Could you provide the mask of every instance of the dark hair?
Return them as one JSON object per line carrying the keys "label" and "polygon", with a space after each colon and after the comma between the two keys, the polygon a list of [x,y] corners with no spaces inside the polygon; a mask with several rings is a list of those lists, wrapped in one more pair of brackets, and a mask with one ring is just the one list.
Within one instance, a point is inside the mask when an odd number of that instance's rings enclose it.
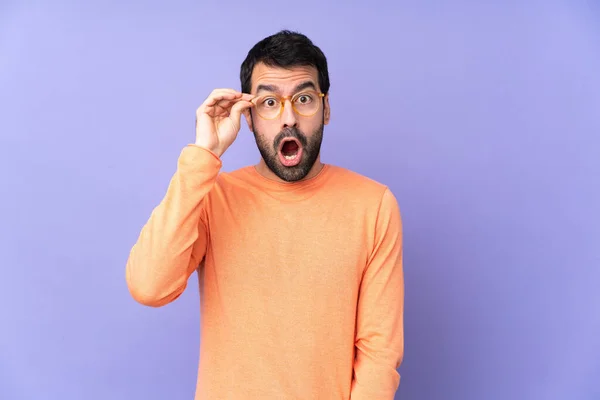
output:
{"label": "dark hair", "polygon": [[251,89],[251,79],[253,70],[256,65],[261,62],[268,66],[273,67],[289,68],[296,66],[312,66],[316,68],[318,73],[319,86],[322,92],[327,94],[329,90],[330,84],[326,57],[319,47],[315,46],[311,40],[306,36],[300,33],[287,30],[283,30],[279,32],[263,39],[252,47],[248,53],[246,58],[241,65],[240,74],[241,88],[243,93],[249,93]]}

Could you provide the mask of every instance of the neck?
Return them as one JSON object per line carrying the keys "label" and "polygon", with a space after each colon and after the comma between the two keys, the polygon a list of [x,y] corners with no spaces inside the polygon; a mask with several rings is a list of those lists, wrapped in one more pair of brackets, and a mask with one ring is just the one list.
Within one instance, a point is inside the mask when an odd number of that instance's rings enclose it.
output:
{"label": "neck", "polygon": [[[284,183],[286,182],[273,173],[264,161],[265,160],[261,158],[259,162],[255,167],[255,168],[259,174],[268,179]],[[319,174],[322,169],[324,165],[321,161],[320,154],[309,172],[306,177],[301,180],[307,180],[312,178]]]}

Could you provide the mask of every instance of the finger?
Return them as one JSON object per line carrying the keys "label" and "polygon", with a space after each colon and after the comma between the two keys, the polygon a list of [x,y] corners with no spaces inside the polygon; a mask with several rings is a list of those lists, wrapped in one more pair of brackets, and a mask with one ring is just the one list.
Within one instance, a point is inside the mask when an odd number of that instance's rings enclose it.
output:
{"label": "finger", "polygon": [[254,95],[246,94],[239,93],[239,96],[233,98],[229,98],[232,96],[226,96],[219,99],[216,103],[208,107],[217,107],[221,109],[227,110],[238,101],[252,101],[255,97]]}
{"label": "finger", "polygon": [[[250,101],[256,97],[255,95],[233,91],[234,92],[221,92],[215,93],[215,97],[216,95],[218,99],[227,99],[235,101],[239,100],[243,100]],[[233,95],[235,96],[230,96]]]}
{"label": "finger", "polygon": [[229,109],[235,100],[235,99],[228,100],[226,99],[219,99],[215,104],[209,105],[204,104],[199,107],[196,111],[197,116],[201,114],[206,114],[212,117],[219,115],[223,113],[227,113]]}
{"label": "finger", "polygon": [[228,100],[222,99],[217,103],[212,106],[209,106],[204,109],[204,112],[212,117],[223,116],[228,116],[231,112],[232,106],[237,103],[245,100],[237,99]]}
{"label": "finger", "polygon": [[229,115],[231,107],[232,107],[233,103],[232,101],[222,100],[216,104],[212,106],[207,107],[206,109],[206,113],[212,117],[216,117],[225,116]]}
{"label": "finger", "polygon": [[241,93],[236,91],[232,89],[214,89],[211,93],[200,106],[197,111],[201,111],[213,106],[222,100],[233,100],[241,97],[242,95]]}
{"label": "finger", "polygon": [[254,106],[252,102],[244,100],[239,100],[241,101],[236,102],[231,109],[230,113],[230,117],[235,123],[239,123],[243,111],[250,108]]}
{"label": "finger", "polygon": [[222,94],[234,94],[240,96],[244,93],[242,93],[236,90],[227,88],[222,88],[220,89],[215,89],[210,93],[208,97],[213,97],[218,96]]}
{"label": "finger", "polygon": [[233,93],[217,93],[219,94],[215,94],[208,97],[203,104],[203,106],[208,107],[214,106],[216,104],[223,100],[234,100],[238,99],[242,96],[241,95]]}

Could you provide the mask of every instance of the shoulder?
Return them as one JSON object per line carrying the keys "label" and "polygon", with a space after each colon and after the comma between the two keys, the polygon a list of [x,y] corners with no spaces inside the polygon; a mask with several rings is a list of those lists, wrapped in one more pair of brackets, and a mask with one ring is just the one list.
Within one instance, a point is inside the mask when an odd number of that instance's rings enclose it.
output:
{"label": "shoulder", "polygon": [[249,187],[248,183],[249,181],[247,167],[243,167],[236,170],[229,170],[231,171],[221,170],[217,175],[213,186],[206,196],[206,202],[213,205],[225,202],[230,202],[234,199],[238,200],[245,197],[248,193]]}
{"label": "shoulder", "polygon": [[332,176],[330,182],[336,192],[338,192],[337,196],[342,199],[340,203],[349,206],[348,211],[352,212],[355,216],[361,215],[364,220],[369,226],[368,230],[381,233],[386,232],[401,232],[402,228],[402,220],[400,208],[397,198],[389,186],[381,182],[351,170],[341,167],[333,166],[330,171]]}
{"label": "shoulder", "polygon": [[347,195],[364,201],[372,205],[388,207],[397,205],[397,201],[395,196],[389,186],[377,180],[344,167],[329,165],[331,177],[329,182],[333,189]]}
{"label": "shoulder", "polygon": [[367,234],[367,243],[369,248],[374,249],[385,240],[395,241],[402,238],[402,221],[399,205],[396,196],[388,185],[375,179],[342,167],[331,167],[331,177],[330,182],[335,191],[340,191],[336,195],[341,206],[363,228],[358,230]]}
{"label": "shoulder", "polygon": [[246,166],[230,171],[221,171],[218,176],[216,181],[217,185],[224,187],[229,187],[244,186],[244,184],[250,180],[250,166]]}

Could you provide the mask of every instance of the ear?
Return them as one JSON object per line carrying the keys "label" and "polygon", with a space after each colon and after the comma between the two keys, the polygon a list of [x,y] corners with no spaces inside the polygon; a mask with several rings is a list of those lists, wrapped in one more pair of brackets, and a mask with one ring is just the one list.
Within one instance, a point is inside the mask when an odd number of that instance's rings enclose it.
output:
{"label": "ear", "polygon": [[254,133],[252,123],[252,118],[250,109],[245,109],[243,112],[248,128],[250,131],[250,132]]}
{"label": "ear", "polygon": [[329,122],[330,118],[330,109],[329,98],[329,94],[326,94],[324,98],[324,123],[326,126]]}

